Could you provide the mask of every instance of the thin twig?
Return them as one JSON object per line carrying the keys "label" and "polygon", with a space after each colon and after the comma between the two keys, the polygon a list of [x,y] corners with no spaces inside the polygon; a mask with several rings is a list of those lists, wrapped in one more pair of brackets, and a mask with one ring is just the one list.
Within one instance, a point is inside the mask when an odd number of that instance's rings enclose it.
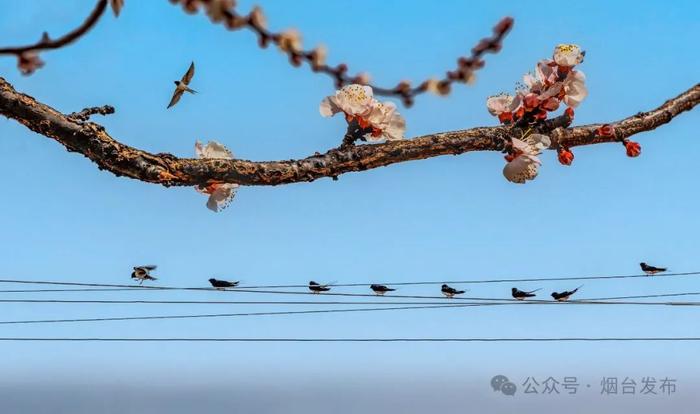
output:
{"label": "thin twig", "polygon": [[94,27],[104,12],[108,4],[108,0],[99,0],[91,13],[87,18],[79,27],[68,33],[56,39],[51,39],[46,31],[43,33],[41,39],[35,43],[23,46],[0,48],[0,55],[15,55],[18,59],[18,65],[21,71],[25,74],[31,74],[36,69],[43,66],[43,62],[37,57],[35,52],[60,48],[76,41]]}
{"label": "thin twig", "polygon": [[115,113],[115,108],[109,105],[105,105],[100,107],[92,107],[86,108],[78,112],[74,112],[68,115],[68,117],[78,121],[88,121],[91,115],[99,114],[104,116]]}
{"label": "thin twig", "polygon": [[264,17],[260,8],[256,8],[246,16],[236,13],[234,2],[218,0],[169,0],[174,4],[180,3],[187,13],[196,13],[200,6],[204,7],[213,22],[224,24],[228,29],[235,30],[246,28],[254,32],[258,37],[258,44],[265,49],[271,42],[278,46],[288,57],[292,66],[299,66],[306,61],[314,72],[323,73],[333,78],[337,88],[354,83],[367,84],[372,87],[376,95],[399,97],[406,106],[411,106],[416,96],[429,91],[441,95],[448,95],[454,82],[471,83],[474,78],[474,72],[485,66],[484,55],[488,53],[496,53],[501,50],[503,40],[512,27],[514,20],[507,16],[494,26],[492,36],[481,39],[477,45],[472,48],[470,56],[460,57],[457,61],[457,69],[447,72],[443,78],[426,80],[413,87],[406,81],[401,81],[394,87],[383,87],[369,84],[366,74],[348,75],[348,65],[343,63],[334,66],[326,65],[318,48],[313,50],[302,50],[289,40],[289,34],[282,32],[272,32],[265,27]]}

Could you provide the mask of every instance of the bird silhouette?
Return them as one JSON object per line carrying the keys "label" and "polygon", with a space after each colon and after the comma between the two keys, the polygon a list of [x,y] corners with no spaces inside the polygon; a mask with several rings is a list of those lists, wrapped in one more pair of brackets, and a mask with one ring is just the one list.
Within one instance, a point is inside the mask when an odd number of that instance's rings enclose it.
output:
{"label": "bird silhouette", "polygon": [[212,286],[218,290],[225,290],[225,288],[228,288],[235,287],[240,283],[239,281],[235,281],[231,282],[232,281],[219,280],[214,278],[210,278],[209,281]]}
{"label": "bird silhouette", "polygon": [[512,297],[518,300],[523,300],[530,297],[534,297],[537,296],[533,293],[538,291],[541,289],[537,289],[532,291],[522,291],[514,287],[512,289]]}
{"label": "bird silhouette", "polygon": [[648,275],[652,275],[663,272],[667,271],[667,268],[662,268],[649,265],[643,262],[639,264],[642,270],[643,271]]}
{"label": "bird silhouette", "polygon": [[456,295],[462,294],[466,292],[463,290],[458,290],[447,285],[448,284],[443,284],[441,288],[441,292],[448,298],[452,298]]}
{"label": "bird silhouette", "polygon": [[170,102],[167,108],[170,108],[179,102],[184,92],[188,92],[192,94],[198,93],[192,89],[188,86],[192,79],[195,71],[194,62],[192,62],[186,74],[182,77],[180,81],[174,81],[176,87]]}
{"label": "bird silhouette", "polygon": [[309,290],[313,293],[318,293],[330,291],[332,289],[327,285],[322,285],[314,281],[310,281],[308,286]]}
{"label": "bird silhouette", "polygon": [[571,291],[564,291],[560,293],[556,292],[554,292],[550,295],[557,301],[562,302],[566,301],[582,287],[584,285],[582,285]]}
{"label": "bird silhouette", "polygon": [[158,267],[154,265],[146,265],[144,266],[137,266],[133,267],[133,271],[130,278],[134,279],[139,280],[139,284],[142,284],[144,280],[156,280],[158,279],[150,275],[150,272],[156,269]]}
{"label": "bird silhouette", "polygon": [[377,284],[372,284],[371,286],[370,284],[370,289],[374,291],[375,294],[382,296],[386,293],[389,292],[394,291],[397,289],[386,287],[388,286]]}

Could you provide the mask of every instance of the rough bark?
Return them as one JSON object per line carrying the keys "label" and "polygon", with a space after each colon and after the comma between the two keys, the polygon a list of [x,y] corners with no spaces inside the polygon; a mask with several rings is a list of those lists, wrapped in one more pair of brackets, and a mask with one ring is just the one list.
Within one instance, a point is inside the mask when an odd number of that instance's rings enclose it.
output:
{"label": "rough bark", "polygon": [[[217,182],[235,183],[243,185],[276,185],[312,181],[325,177],[336,177],[347,172],[362,171],[402,162],[424,159],[444,155],[455,155],[473,151],[502,151],[511,137],[520,137],[520,130],[501,126],[476,128],[431,134],[411,139],[380,144],[351,146],[333,149],[323,154],[315,154],[305,159],[257,162],[245,160],[201,159],[178,158],[170,154],[152,154],[123,144],[112,138],[103,127],[93,122],[86,122],[62,113],[24,94],[18,92],[4,79],[0,77],[0,114],[17,121],[36,133],[55,140],[71,151],[81,153],[102,168],[115,174],[166,186],[191,186]],[[639,133],[652,130],[670,121],[678,115],[695,107],[700,101],[700,83],[650,111],[639,113],[619,121],[605,123],[613,126],[616,132],[614,136],[599,136],[595,131],[604,124],[594,124],[568,128],[552,128],[561,123],[561,118],[553,120],[542,127],[539,132],[548,134],[552,139],[552,148],[615,142]]]}

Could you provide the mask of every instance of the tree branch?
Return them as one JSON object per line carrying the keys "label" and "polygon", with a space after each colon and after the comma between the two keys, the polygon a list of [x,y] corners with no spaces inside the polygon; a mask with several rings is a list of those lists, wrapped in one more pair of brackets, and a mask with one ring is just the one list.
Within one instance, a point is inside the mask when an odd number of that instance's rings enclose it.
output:
{"label": "tree branch", "polygon": [[104,12],[107,6],[108,0],[99,0],[91,13],[87,18],[79,27],[68,33],[56,39],[51,40],[45,31],[40,40],[36,43],[23,46],[0,48],[0,55],[5,55],[9,54],[18,56],[20,69],[26,74],[32,73],[34,69],[40,67],[44,64],[34,56],[33,53],[42,50],[58,49],[75,41],[88,32],[98,21]]}
{"label": "tree branch", "polygon": [[111,114],[115,113],[115,108],[109,105],[105,105],[100,107],[89,107],[82,110],[78,112],[74,112],[66,116],[78,121],[88,121],[91,116],[98,114],[105,116]]}
{"label": "tree branch", "polygon": [[375,95],[399,97],[406,106],[412,106],[415,96],[427,92],[431,92],[441,95],[448,95],[454,82],[471,83],[474,78],[474,73],[485,65],[483,58],[486,53],[498,53],[501,49],[503,40],[513,26],[513,18],[505,17],[494,26],[492,36],[481,39],[479,43],[471,49],[471,55],[467,57],[460,57],[457,61],[458,66],[455,70],[447,72],[443,80],[431,79],[421,82],[417,87],[411,87],[409,81],[401,81],[394,87],[382,87],[369,84],[369,80],[366,74],[348,75],[348,67],[344,62],[334,67],[325,64],[325,49],[301,50],[301,36],[297,31],[273,32],[267,29],[262,9],[256,7],[248,16],[236,13],[234,0],[169,0],[174,4],[180,3],[187,13],[196,13],[201,5],[205,9],[212,22],[224,24],[228,29],[235,30],[246,28],[257,34],[259,45],[264,48],[270,43],[277,45],[288,57],[292,66],[300,66],[303,61],[307,62],[313,71],[326,74],[333,78],[337,89],[349,84],[365,84],[372,87]]}
{"label": "tree branch", "polygon": [[[411,139],[372,145],[363,145],[332,149],[324,154],[317,154],[298,160],[259,162],[244,160],[178,158],[170,154],[152,154],[123,144],[113,139],[102,126],[92,122],[82,122],[61,113],[27,95],[18,92],[0,76],[0,114],[17,121],[33,131],[59,142],[70,151],[79,152],[104,169],[118,175],[167,186],[191,186],[215,183],[234,183],[244,185],[275,185],[312,181],[325,177],[334,178],[344,173],[367,170],[397,163],[446,155],[455,155],[473,151],[503,151],[511,138],[521,136],[522,130],[503,126],[479,127],[465,130],[437,133]],[[614,136],[599,136],[596,132],[603,124],[594,124],[569,128],[556,127],[559,123],[556,119],[544,124],[539,132],[549,134],[552,139],[552,148],[577,146],[619,141],[636,134],[654,129],[668,122],[681,113],[690,110],[700,103],[700,83],[651,111],[637,114],[616,122],[609,123],[615,130]]]}

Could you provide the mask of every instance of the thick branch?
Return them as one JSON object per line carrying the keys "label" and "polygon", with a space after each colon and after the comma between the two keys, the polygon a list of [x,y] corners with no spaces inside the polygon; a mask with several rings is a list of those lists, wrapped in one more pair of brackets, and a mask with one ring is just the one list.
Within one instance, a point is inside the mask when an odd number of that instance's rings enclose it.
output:
{"label": "thick branch", "polygon": [[[217,182],[237,183],[243,185],[274,185],[311,181],[325,177],[336,177],[344,173],[371,169],[402,162],[429,158],[444,155],[455,155],[473,151],[502,151],[510,136],[520,136],[520,132],[506,127],[481,127],[464,130],[432,134],[408,140],[372,145],[362,145],[335,149],[300,160],[257,162],[241,160],[207,159],[182,159],[169,154],[152,154],[123,144],[115,140],[98,124],[91,122],[80,122],[24,94],[19,93],[4,79],[0,77],[0,113],[21,123],[31,130],[59,142],[70,151],[80,152],[100,167],[118,175],[167,186],[191,186]],[[559,145],[569,147],[618,141],[638,133],[652,130],[668,122],[681,113],[690,110],[700,103],[700,83],[653,110],[610,123],[616,130],[615,136],[598,136],[595,131],[604,124],[594,124],[565,129],[560,127],[552,131],[539,131],[551,134],[553,149]]]}

